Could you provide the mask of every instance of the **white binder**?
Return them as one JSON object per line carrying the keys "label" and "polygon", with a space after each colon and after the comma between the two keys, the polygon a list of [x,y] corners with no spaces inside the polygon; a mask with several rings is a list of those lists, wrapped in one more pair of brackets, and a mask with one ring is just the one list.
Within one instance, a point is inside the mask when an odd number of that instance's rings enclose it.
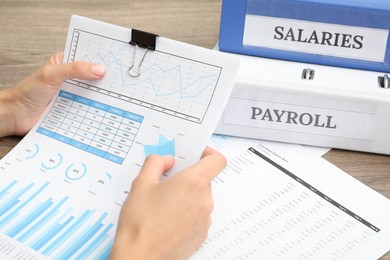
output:
{"label": "white binder", "polygon": [[216,129],[215,133],[237,136],[311,145],[379,153],[390,154],[390,92],[388,75],[381,72],[366,71],[262,58],[232,54],[240,58],[241,64],[232,94]]}

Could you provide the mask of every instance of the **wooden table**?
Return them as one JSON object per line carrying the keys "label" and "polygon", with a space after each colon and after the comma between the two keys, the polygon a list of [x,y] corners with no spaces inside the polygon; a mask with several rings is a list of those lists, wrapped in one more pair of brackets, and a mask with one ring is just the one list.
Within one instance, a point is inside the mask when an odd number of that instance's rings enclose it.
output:
{"label": "wooden table", "polygon": [[[143,30],[156,33],[163,36],[208,48],[212,48],[218,40],[221,0],[114,0],[74,1],[46,0],[25,1],[17,0],[0,0],[0,89],[11,86],[32,72],[53,53],[63,50],[67,32],[69,20],[72,14],[77,14],[119,25]],[[390,156],[347,151],[333,149],[323,157],[354,177],[390,199]],[[18,143],[21,137],[0,138],[0,159]],[[390,260],[390,252],[381,258]]]}

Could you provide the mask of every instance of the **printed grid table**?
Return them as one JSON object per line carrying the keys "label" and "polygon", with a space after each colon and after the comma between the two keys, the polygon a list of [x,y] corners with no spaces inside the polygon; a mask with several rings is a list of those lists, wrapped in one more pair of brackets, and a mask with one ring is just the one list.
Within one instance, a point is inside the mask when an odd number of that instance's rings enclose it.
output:
{"label": "printed grid table", "polygon": [[60,91],[55,103],[38,129],[37,132],[70,145],[118,164],[122,164],[131,146],[142,123],[144,117],[133,113],[64,91]]}

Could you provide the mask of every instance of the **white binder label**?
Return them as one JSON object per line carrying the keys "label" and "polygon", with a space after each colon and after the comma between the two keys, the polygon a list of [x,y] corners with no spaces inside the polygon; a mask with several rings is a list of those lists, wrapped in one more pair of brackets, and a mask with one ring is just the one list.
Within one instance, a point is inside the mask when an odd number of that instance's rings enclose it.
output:
{"label": "white binder label", "polygon": [[373,127],[375,114],[365,112],[341,110],[327,108],[270,102],[238,98],[231,97],[225,109],[223,120],[225,124],[246,126],[256,128],[282,130],[281,131],[302,133],[314,135],[319,135],[361,140],[371,141],[373,136]]}
{"label": "white binder label", "polygon": [[306,21],[282,18],[260,16],[247,14],[246,16],[243,40],[243,46],[252,46],[316,54],[378,62],[384,62],[386,50],[388,34],[388,30],[381,29],[350,26]]}

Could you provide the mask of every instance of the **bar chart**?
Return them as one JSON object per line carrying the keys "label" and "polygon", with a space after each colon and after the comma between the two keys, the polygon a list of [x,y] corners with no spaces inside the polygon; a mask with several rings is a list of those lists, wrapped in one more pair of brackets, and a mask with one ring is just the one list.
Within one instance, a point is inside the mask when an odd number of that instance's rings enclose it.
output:
{"label": "bar chart", "polygon": [[14,180],[0,187],[0,229],[3,234],[23,244],[34,251],[44,256],[54,259],[84,259],[93,256],[94,259],[107,259],[113,243],[114,230],[114,224],[109,219],[109,213],[104,211],[92,208],[83,209],[75,208],[75,204],[69,203],[71,197],[63,195],[55,198],[46,195],[54,193],[48,193],[51,183],[47,181],[39,184],[33,182],[24,184]]}

